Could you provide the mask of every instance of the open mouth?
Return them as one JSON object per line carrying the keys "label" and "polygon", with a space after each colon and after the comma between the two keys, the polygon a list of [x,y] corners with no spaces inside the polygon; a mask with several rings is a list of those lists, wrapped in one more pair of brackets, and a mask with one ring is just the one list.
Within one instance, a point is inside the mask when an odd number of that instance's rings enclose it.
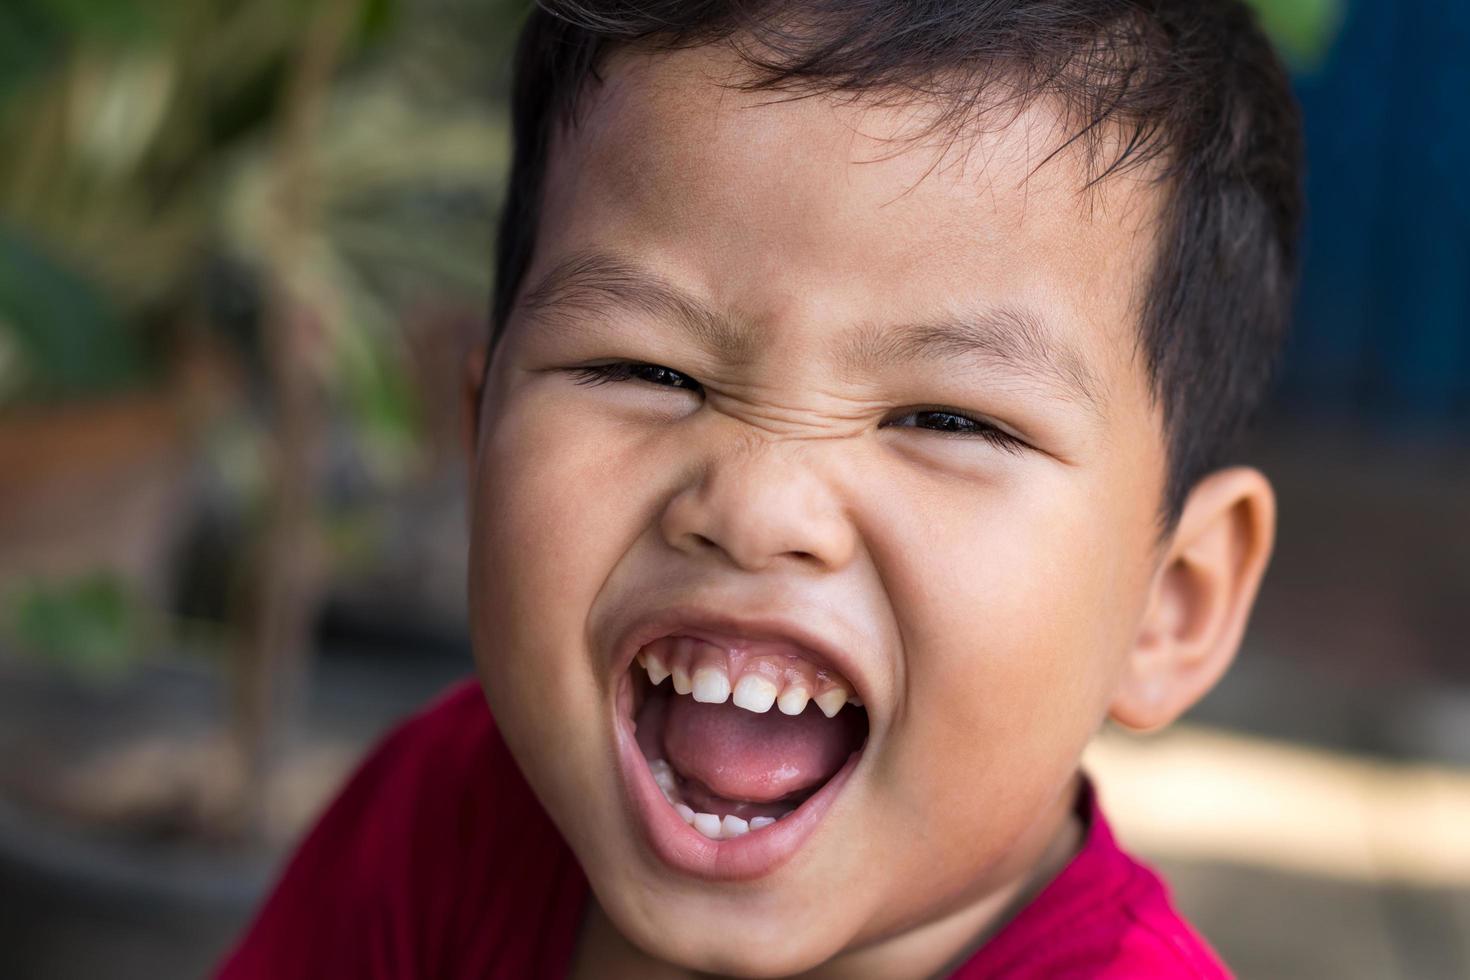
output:
{"label": "open mouth", "polygon": [[721,841],[779,831],[859,756],[868,737],[868,717],[851,684],[833,670],[808,658],[803,647],[784,641],[727,637],[698,631],[680,631],[645,644],[630,667],[630,710],[637,746],[664,801],[682,821],[708,840]]}

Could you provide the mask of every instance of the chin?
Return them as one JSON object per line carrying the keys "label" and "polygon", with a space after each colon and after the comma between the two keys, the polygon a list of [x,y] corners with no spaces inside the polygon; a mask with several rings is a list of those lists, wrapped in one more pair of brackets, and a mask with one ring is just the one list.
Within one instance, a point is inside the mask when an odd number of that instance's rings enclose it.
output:
{"label": "chin", "polygon": [[[798,975],[827,963],[847,945],[841,937],[822,942],[824,928],[805,923],[795,928],[791,922],[805,919],[806,915],[784,915],[776,905],[754,912],[738,901],[669,900],[659,909],[647,909],[637,898],[624,901],[620,899],[601,903],[618,929],[631,941],[658,960],[695,972],[742,978],[771,978]],[[768,905],[758,899],[755,904]]]}

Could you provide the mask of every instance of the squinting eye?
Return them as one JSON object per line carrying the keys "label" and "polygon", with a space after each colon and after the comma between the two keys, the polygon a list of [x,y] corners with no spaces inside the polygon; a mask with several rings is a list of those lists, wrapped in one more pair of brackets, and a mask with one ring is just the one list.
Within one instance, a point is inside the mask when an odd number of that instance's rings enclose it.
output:
{"label": "squinting eye", "polygon": [[1019,452],[1027,446],[1021,440],[991,424],[959,413],[940,409],[928,409],[910,412],[884,424],[891,426],[924,429],[958,437],[971,437],[983,439],[1008,452]]}
{"label": "squinting eye", "polygon": [[663,366],[640,362],[621,361],[604,364],[586,366],[569,369],[577,384],[593,386],[610,383],[632,381],[643,381],[657,386],[687,389],[698,393],[703,390],[701,385],[691,377]]}

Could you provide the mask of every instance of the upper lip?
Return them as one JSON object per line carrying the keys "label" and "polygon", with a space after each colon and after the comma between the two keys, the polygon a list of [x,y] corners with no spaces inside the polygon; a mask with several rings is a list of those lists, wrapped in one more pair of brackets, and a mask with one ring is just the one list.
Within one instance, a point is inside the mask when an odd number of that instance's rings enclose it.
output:
{"label": "upper lip", "polygon": [[807,658],[817,665],[830,668],[850,684],[865,704],[872,704],[870,684],[859,658],[850,649],[832,642],[825,636],[784,616],[767,613],[745,614],[729,610],[687,605],[675,605],[649,611],[638,616],[624,628],[613,652],[613,667],[615,674],[627,669],[640,649],[651,642],[665,636],[684,634],[697,636],[701,633],[751,640],[782,641],[804,648]]}

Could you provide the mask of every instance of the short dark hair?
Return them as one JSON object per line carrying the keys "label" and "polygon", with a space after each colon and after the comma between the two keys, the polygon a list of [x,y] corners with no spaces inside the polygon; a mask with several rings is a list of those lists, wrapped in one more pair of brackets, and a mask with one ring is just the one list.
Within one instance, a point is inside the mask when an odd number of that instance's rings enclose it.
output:
{"label": "short dark hair", "polygon": [[1040,98],[1056,98],[1074,123],[1068,142],[1088,149],[1092,183],[1143,165],[1165,188],[1154,268],[1142,301],[1141,350],[1168,435],[1169,463],[1162,513],[1171,527],[1197,480],[1224,464],[1262,400],[1280,353],[1293,306],[1301,209],[1301,124],[1286,72],[1248,7],[1240,0],[542,0],[523,27],[512,88],[513,164],[498,239],[492,331],[497,340],[511,312],[534,251],[550,147],[558,125],[574,123],[578,100],[611,49],[628,45],[667,49],[732,41],[753,70],[745,88],[845,95],[886,92],[938,101],[944,123],[959,127],[987,106],[981,96],[1004,82],[1003,102],[1020,109]]}

